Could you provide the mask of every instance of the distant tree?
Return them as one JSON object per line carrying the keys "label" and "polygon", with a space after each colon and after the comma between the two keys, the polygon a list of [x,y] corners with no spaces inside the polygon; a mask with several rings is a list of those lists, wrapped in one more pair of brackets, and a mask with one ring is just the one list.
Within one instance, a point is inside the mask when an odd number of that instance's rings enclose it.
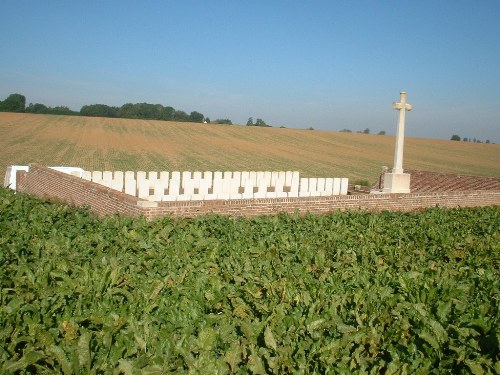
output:
{"label": "distant tree", "polygon": [[125,118],[136,119],[143,118],[144,112],[141,108],[141,104],[126,103],[120,107],[117,113],[117,116],[121,118]]}
{"label": "distant tree", "polygon": [[378,135],[386,135],[386,132],[382,130],[382,131],[379,132]]}
{"label": "distant tree", "polygon": [[116,117],[122,118],[141,119],[151,119],[156,120],[167,119],[168,116],[166,116],[165,109],[161,104],[137,103],[133,104],[131,103],[127,103],[121,106],[117,111]]}
{"label": "distant tree", "polygon": [[232,125],[232,121],[228,119],[216,119],[214,122],[214,123],[219,124],[225,124]]}
{"label": "distant tree", "polygon": [[352,133],[352,130],[348,129],[344,129],[340,130],[340,132]]}
{"label": "distant tree", "polygon": [[491,143],[489,139],[488,138],[485,142],[486,144],[490,144]]}
{"label": "distant tree", "polygon": [[189,116],[189,120],[192,122],[197,122],[202,123],[204,120],[204,115],[196,111],[192,111]]}
{"label": "distant tree", "polygon": [[185,112],[180,110],[176,110],[174,114],[174,120],[177,121],[190,121],[189,119],[189,115]]}
{"label": "distant tree", "polygon": [[0,111],[7,112],[25,112],[26,100],[25,96],[15,93],[17,94],[12,94],[7,97],[4,101],[0,101]]}
{"label": "distant tree", "polygon": [[287,128],[285,126],[281,126],[278,128]]}
{"label": "distant tree", "polygon": [[269,127],[268,126],[265,121],[259,118],[257,118],[255,124],[255,126]]}
{"label": "distant tree", "polygon": [[206,117],[204,121],[204,122],[209,124],[211,122],[209,117]]}
{"label": "distant tree", "polygon": [[144,111],[143,117],[141,116],[140,118],[159,120],[162,116],[162,112],[164,108],[162,104],[157,104],[141,103],[142,107]]}
{"label": "distant tree", "polygon": [[132,117],[133,113],[133,110],[134,104],[130,103],[126,103],[121,106],[117,112],[117,117],[122,118],[134,118]]}
{"label": "distant tree", "polygon": [[246,126],[254,126],[253,119],[253,117],[249,117],[248,122],[247,120]]}
{"label": "distant tree", "polygon": [[464,137],[463,140],[463,142],[468,142],[468,138],[466,137]]}
{"label": "distant tree", "polygon": [[60,115],[79,115],[79,112],[71,110],[69,107],[65,106],[58,106],[51,108],[49,106],[50,112],[51,114]]}
{"label": "distant tree", "polygon": [[370,134],[370,130],[371,129],[367,128],[363,131],[363,134]]}
{"label": "distant tree", "polygon": [[461,141],[461,137],[458,135],[454,134],[453,136],[452,134],[451,140],[454,141]]}
{"label": "distant tree", "polygon": [[147,103],[136,103],[132,105],[132,106],[129,113],[131,118],[138,119],[148,119],[151,117],[149,113],[151,109]]}
{"label": "distant tree", "polygon": [[117,117],[117,115],[119,108],[117,107],[111,107],[107,105],[101,104],[94,104],[92,105],[84,105],[80,110],[80,114],[84,116],[101,117]]}
{"label": "distant tree", "polygon": [[30,103],[25,109],[25,112],[28,113],[44,114],[48,113],[49,110],[47,106],[43,104],[38,103],[32,104],[34,103]]}
{"label": "distant tree", "polygon": [[173,120],[175,115],[175,110],[174,108],[170,106],[166,106],[166,107],[161,108],[159,114],[159,120],[164,120],[166,121]]}
{"label": "distant tree", "polygon": [[63,106],[49,107],[43,104],[37,103],[30,103],[25,110],[26,113],[43,114],[66,115],[80,115],[79,111],[74,111],[67,107],[68,106]]}
{"label": "distant tree", "polygon": [[308,129],[307,127],[307,130],[314,130],[314,129],[311,125]]}
{"label": "distant tree", "polygon": [[476,137],[475,139],[474,137],[473,142],[476,143],[477,141]]}

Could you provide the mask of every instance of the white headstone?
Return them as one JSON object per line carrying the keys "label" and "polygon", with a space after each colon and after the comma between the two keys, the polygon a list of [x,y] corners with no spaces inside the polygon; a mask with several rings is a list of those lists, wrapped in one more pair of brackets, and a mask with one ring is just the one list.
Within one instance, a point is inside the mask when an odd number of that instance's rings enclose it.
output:
{"label": "white headstone", "polygon": [[348,191],[348,178],[340,178],[341,182],[340,195],[347,195]]}
{"label": "white headstone", "polygon": [[333,180],[333,184],[332,195],[340,195],[341,189],[341,178],[334,178]]}
{"label": "white headstone", "polygon": [[300,182],[299,193],[298,192],[299,197],[308,197],[310,196],[309,185],[309,179],[307,178],[300,178]]}
{"label": "white headstone", "polygon": [[320,195],[325,196],[331,196],[333,193],[333,183],[334,179],[332,178],[325,178],[325,187],[324,192]]}
{"label": "white headstone", "polygon": [[124,187],[124,175],[123,171],[115,171],[113,175],[112,188],[115,190],[122,192]]}
{"label": "white headstone", "polygon": [[254,193],[254,198],[266,198],[267,191],[268,185],[268,180],[265,178],[263,178],[257,181],[257,188],[258,186],[257,192]]}
{"label": "white headstone", "polygon": [[125,174],[125,193],[131,195],[136,196],[137,194],[137,185],[135,176],[135,172],[131,171],[126,171]]}
{"label": "white headstone", "polygon": [[285,179],[285,174],[283,173],[282,177],[278,177],[276,181],[275,182],[275,189],[276,197],[279,198],[284,198],[288,196],[287,192],[284,191]]}

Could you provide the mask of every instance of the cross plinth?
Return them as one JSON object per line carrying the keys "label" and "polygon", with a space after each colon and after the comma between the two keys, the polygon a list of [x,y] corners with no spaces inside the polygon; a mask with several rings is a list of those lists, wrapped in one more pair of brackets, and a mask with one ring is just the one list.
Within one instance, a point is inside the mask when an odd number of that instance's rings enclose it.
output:
{"label": "cross plinth", "polygon": [[393,109],[398,110],[399,112],[396,136],[396,141],[394,159],[394,165],[392,173],[386,173],[384,176],[384,187],[383,192],[388,193],[410,193],[410,175],[403,172],[403,157],[404,139],[405,117],[406,111],[410,111],[413,109],[412,105],[406,102],[407,92],[400,92],[400,101],[393,103]]}

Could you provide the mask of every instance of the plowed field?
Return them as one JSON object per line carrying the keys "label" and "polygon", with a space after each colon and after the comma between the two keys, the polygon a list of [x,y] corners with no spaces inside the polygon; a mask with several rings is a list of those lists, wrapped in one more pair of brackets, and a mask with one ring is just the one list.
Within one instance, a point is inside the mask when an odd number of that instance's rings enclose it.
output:
{"label": "plowed field", "polygon": [[[141,120],[5,113],[0,114],[0,176],[9,164],[24,165],[35,162],[50,166],[75,166],[90,170],[168,170],[214,171],[239,170],[298,170],[305,177],[348,177],[352,180],[361,179],[375,182],[383,166],[392,166],[395,138],[390,136],[343,133],[328,131],[270,128]],[[469,143],[428,139],[406,138],[404,168],[478,175],[500,176],[500,145]]]}

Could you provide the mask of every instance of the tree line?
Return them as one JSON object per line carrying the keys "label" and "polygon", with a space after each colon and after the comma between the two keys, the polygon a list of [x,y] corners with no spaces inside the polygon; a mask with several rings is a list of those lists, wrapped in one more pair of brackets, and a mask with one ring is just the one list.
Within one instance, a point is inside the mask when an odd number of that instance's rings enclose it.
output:
{"label": "tree line", "polygon": [[[8,96],[4,101],[0,101],[0,112],[14,112],[44,114],[67,115],[75,115],[95,117],[104,117],[155,120],[192,122],[205,123],[211,123],[210,119],[197,111],[192,111],[189,114],[181,110],[177,110],[170,106],[164,106],[160,104],[138,103],[126,103],[120,107],[110,106],[103,104],[97,104],[85,105],[78,111],[74,111],[64,106],[51,107],[38,103],[26,105],[26,99],[24,95],[16,93]],[[225,124],[232,124],[231,119],[217,119],[212,123]]]}
{"label": "tree line", "polygon": [[201,112],[194,111],[189,114],[181,110],[176,110],[170,106],[164,106],[160,104],[138,103],[126,103],[120,107],[116,107],[100,104],[84,105],[80,111],[80,115],[84,116],[99,117],[130,118],[128,119],[147,119],[154,120],[175,121],[203,122],[207,120]]}
{"label": "tree line", "polygon": [[[478,143],[483,143],[480,139],[464,137],[463,140],[459,135],[455,134],[451,136],[450,140],[455,141],[471,142]],[[491,142],[489,139],[485,141],[486,144],[490,144]]]}
{"label": "tree line", "polygon": [[260,118],[257,118],[254,124],[253,116],[252,118],[251,116],[248,120],[246,125],[249,126],[254,126],[267,127],[271,127],[270,125],[266,124],[266,122]]}
{"label": "tree line", "polygon": [[[370,134],[370,130],[371,129],[367,128],[362,131],[361,130],[357,131],[356,132],[356,133],[363,134]],[[354,132],[352,130],[348,129],[343,129],[339,131],[341,132],[350,133]],[[386,135],[386,132],[384,130],[377,132],[377,135]]]}

